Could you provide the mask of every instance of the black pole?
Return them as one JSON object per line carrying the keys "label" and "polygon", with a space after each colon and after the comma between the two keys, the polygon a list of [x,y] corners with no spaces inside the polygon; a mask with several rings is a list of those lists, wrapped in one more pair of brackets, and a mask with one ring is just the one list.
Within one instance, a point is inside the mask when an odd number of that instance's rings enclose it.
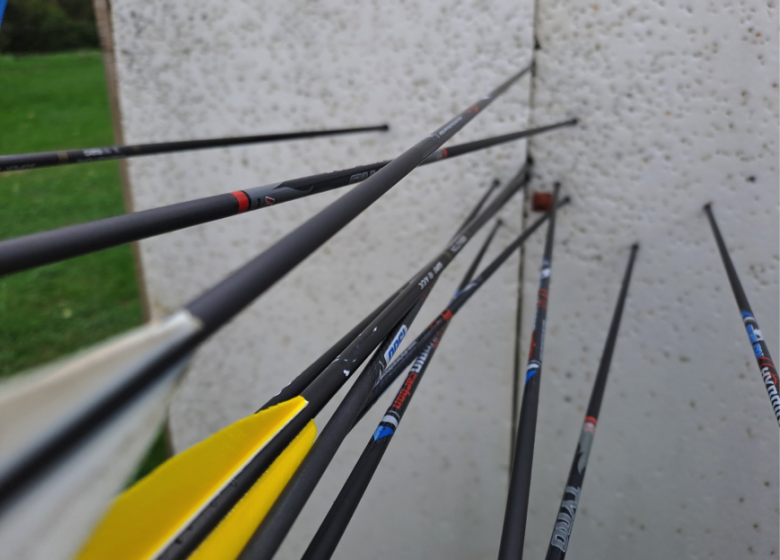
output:
{"label": "black pole", "polygon": [[[329,364],[335,360],[338,356],[401,292],[403,288],[391,296],[336,343],[305,370],[265,404],[260,410],[263,410],[300,394]],[[476,217],[489,197],[500,183],[496,178],[491,185],[469,214],[458,230],[459,233],[470,221]],[[475,269],[479,260],[471,265]],[[491,240],[495,232],[490,235]],[[484,254],[485,247],[481,251]]]}
{"label": "black pole", "polygon": [[[117,216],[0,241],[0,276],[64,260],[97,251],[213,221],[361,182],[372,176],[389,164],[389,160],[343,170],[309,176],[151,209]],[[570,121],[436,150],[423,161],[421,165],[431,163],[558,128],[573,125],[576,121]]]}
{"label": "black pole", "polygon": [[[335,501],[301,560],[325,560],[331,557],[348,525],[401,421],[406,410],[446,330],[446,325],[416,358],[402,386],[391,405],[386,412]],[[498,220],[475,257],[456,292],[456,297],[464,287],[470,283],[501,222]]]}
{"label": "black pole", "polygon": [[556,183],[553,194],[553,206],[548,227],[540,276],[536,313],[530,347],[524,392],[522,402],[509,490],[499,553],[499,560],[514,560],[522,558],[529,494],[539,396],[540,382],[550,281],[556,211],[559,187]]}
{"label": "black pole", "polygon": [[273,397],[258,410],[264,410],[301,394],[321,372],[341,354],[361,333],[367,327],[379,316],[384,309],[388,307],[401,292],[400,290],[387,299],[337,342]]}
{"label": "black pole", "polygon": [[[162,378],[177,361],[190,353],[200,344],[377,200],[466,124],[477,114],[527,72],[527,67],[445,125],[402,154],[378,172],[284,237],[268,249],[182,308],[179,313],[188,313],[202,325],[199,331],[149,360],[91,405],[54,429],[46,439],[0,474],[0,508],[4,507],[30,483],[75,449],[82,442]],[[415,279],[421,284],[420,291],[415,291],[416,284],[405,289],[411,299],[406,306],[391,305],[372,324],[382,321],[390,324],[379,336],[380,341],[417,301],[420,293],[442,268],[437,260],[425,274],[432,277]],[[263,472],[305,424],[295,420],[307,416],[299,414],[282,430],[288,439],[273,438],[260,454],[267,460]],[[446,260],[451,259],[468,239],[469,235],[463,234],[446,252]],[[524,183],[525,175],[522,171],[522,178],[511,185],[510,196]],[[320,375],[307,391],[325,377]]]}
{"label": "black pole", "polygon": [[[240,556],[242,560],[249,558],[269,558],[273,556],[319,481],[343,440],[351,429],[366,403],[377,379],[381,376],[392,356],[384,355],[371,367],[362,372],[320,434],[309,453]],[[484,211],[467,225],[445,251],[431,261],[427,272],[406,288],[404,293],[385,313],[399,312],[392,309],[408,309],[419,300],[419,294],[434,282],[464,245],[476,232],[526,181],[527,173],[523,170],[505,186]],[[377,337],[384,337],[387,332],[378,320],[376,327],[370,326],[336,362],[328,367],[334,371],[328,376],[328,368],[302,394],[313,404],[318,401],[317,392],[335,379],[341,380],[340,369],[351,370],[355,352],[363,345],[375,347],[375,344],[365,342]]]}
{"label": "black pole", "polygon": [[388,124],[373,126],[333,129],[318,131],[307,131],[197,140],[168,142],[69,150],[0,156],[0,172],[56,166],[71,164],[119,159],[176,152],[259,143],[275,142],[338,135],[389,130]]}
{"label": "black pole", "polygon": [[[392,338],[400,343],[399,331],[396,327],[430,289],[446,266],[465,244],[525,183],[527,174],[524,169],[508,183],[482,213],[469,223],[455,242],[451,242],[439,256],[428,263],[406,286],[399,296],[373,321],[302,391],[301,395],[308,403],[305,409],[300,413],[254,458],[243,469],[195,519],[166,550],[166,560],[182,560],[189,555],[254,484],[281,452],[310,420],[321,410],[379,345],[386,343],[391,332],[397,333]],[[366,383],[366,379],[381,372],[397,347],[394,343],[393,352],[378,352],[360,376],[316,441],[323,451],[314,455],[317,465],[330,460],[328,453],[333,452],[345,434],[342,419],[355,415],[351,408],[364,405],[355,395],[355,387]],[[313,447],[307,456],[307,462],[314,452]],[[266,515],[266,520],[273,515],[273,509]],[[296,479],[287,484],[288,490]],[[285,497],[282,493],[276,504]],[[333,425],[334,417],[338,423]]]}
{"label": "black pole", "polygon": [[775,415],[780,426],[780,396],[778,392],[780,385],[776,368],[771,357],[766,343],[762,335],[732,261],[711,208],[709,202],[704,208],[713,231],[723,263],[755,356]]}
{"label": "black pole", "polygon": [[612,319],[583,424],[577,448],[569,473],[553,533],[545,560],[564,560],[579,500],[588,460],[601,406],[611,362],[617,338],[624,306],[639,245],[635,243],[631,248],[630,258],[624,276],[616,307]]}
{"label": "black pole", "polygon": [[[423,348],[432,340],[434,336],[442,327],[446,325],[452,316],[471,296],[473,288],[483,281],[478,278],[459,291],[459,295],[451,302],[447,310],[428,326],[426,330],[410,343],[402,354],[394,361],[390,365],[375,385],[358,421],[375,403],[403,371],[405,367],[409,366]],[[498,257],[480,276],[494,273],[490,269],[496,262],[498,267],[515,250],[539,227],[543,224],[550,214],[546,213],[525,230],[523,234]],[[561,208],[570,202],[570,198],[566,197],[556,207]]]}

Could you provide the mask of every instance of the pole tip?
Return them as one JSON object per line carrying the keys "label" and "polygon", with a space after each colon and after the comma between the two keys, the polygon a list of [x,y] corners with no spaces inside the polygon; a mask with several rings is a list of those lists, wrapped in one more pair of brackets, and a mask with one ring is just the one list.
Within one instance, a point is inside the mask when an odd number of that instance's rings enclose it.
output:
{"label": "pole tip", "polygon": [[501,183],[499,179],[498,178],[494,178],[492,183],[491,185],[491,189],[497,188],[500,184]]}
{"label": "pole tip", "polygon": [[571,125],[573,126],[577,126],[579,123],[579,119],[575,117],[570,120]]}
{"label": "pole tip", "polygon": [[706,211],[710,210],[712,205],[712,202],[710,201],[703,205],[703,209]]}
{"label": "pole tip", "polygon": [[389,131],[390,129],[390,128],[389,124],[382,124],[384,125],[380,125],[379,129],[383,131]]}
{"label": "pole tip", "polygon": [[631,246],[632,251],[636,251],[638,250],[640,246],[639,242],[634,242]]}

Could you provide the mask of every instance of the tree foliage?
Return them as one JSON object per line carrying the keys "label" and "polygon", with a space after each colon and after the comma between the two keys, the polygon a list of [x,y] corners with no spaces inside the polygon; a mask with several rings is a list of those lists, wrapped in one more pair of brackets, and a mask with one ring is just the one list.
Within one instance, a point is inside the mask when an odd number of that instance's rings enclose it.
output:
{"label": "tree foliage", "polygon": [[100,46],[96,27],[92,0],[8,0],[5,13],[0,30],[0,52],[15,53],[33,53],[62,51],[83,48],[95,48]]}

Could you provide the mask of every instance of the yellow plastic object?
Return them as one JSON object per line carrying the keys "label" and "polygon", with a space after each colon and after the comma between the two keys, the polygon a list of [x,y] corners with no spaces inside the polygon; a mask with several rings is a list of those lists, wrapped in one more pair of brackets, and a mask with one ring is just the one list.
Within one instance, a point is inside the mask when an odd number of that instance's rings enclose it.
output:
{"label": "yellow plastic object", "polygon": [[161,552],[230,481],[275,435],[308,404],[302,397],[296,397],[271,408],[238,421],[166,462],[118,497],[79,554],[76,560],[141,560],[152,559]]}
{"label": "yellow plastic object", "polygon": [[313,419],[272,465],[261,478],[236,505],[188,560],[233,560],[237,558],[280,494],[312,446],[316,435],[316,428]]}

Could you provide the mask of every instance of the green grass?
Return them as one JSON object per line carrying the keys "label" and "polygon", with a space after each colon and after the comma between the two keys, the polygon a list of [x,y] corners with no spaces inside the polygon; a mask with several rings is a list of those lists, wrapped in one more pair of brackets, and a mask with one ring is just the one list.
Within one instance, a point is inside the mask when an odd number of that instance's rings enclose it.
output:
{"label": "green grass", "polygon": [[[0,379],[68,354],[141,324],[143,318],[130,246],[124,246],[0,278]],[[113,145],[112,127],[101,54],[95,51],[21,57],[0,56],[0,154],[6,154]],[[0,173],[0,240],[124,213],[118,162],[113,161],[6,173]],[[157,462],[164,455],[165,445],[155,444]]]}

